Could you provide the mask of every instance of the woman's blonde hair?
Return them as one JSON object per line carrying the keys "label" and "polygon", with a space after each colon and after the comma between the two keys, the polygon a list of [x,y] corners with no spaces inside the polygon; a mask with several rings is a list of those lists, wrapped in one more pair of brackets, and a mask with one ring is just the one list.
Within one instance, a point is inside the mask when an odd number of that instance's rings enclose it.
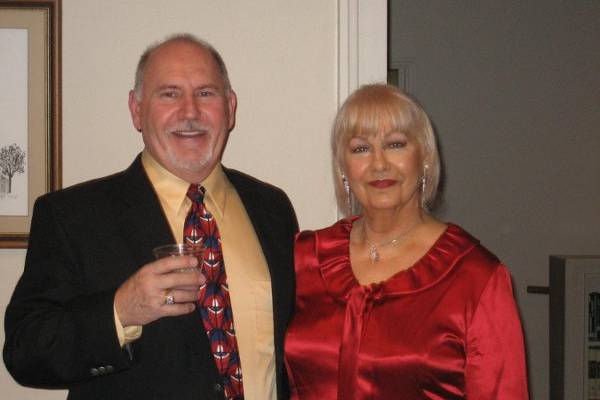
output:
{"label": "woman's blonde hair", "polygon": [[333,167],[335,190],[338,207],[346,217],[360,212],[360,206],[349,200],[344,186],[343,175],[344,158],[346,146],[351,138],[357,136],[369,136],[377,133],[382,129],[399,131],[417,140],[424,164],[422,169],[426,183],[424,192],[421,199],[421,204],[426,210],[430,210],[434,205],[439,184],[441,167],[439,154],[435,137],[431,123],[427,115],[420,105],[408,95],[396,87],[385,84],[369,84],[361,87],[350,95],[339,110],[334,121],[331,141],[333,160]]}

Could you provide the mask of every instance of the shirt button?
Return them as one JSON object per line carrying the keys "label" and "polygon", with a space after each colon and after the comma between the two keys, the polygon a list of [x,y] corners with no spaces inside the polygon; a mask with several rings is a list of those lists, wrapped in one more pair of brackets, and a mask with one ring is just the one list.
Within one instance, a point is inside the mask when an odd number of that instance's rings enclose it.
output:
{"label": "shirt button", "polygon": [[98,376],[99,374],[99,370],[95,368],[91,368],[90,370],[90,374],[93,376]]}
{"label": "shirt button", "polygon": [[223,392],[223,386],[219,383],[215,383],[213,387],[215,393],[219,394]]}

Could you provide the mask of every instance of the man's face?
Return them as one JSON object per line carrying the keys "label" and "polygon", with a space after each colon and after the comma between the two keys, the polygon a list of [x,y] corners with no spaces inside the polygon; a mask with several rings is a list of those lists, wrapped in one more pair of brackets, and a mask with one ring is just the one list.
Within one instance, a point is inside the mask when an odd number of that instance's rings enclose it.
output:
{"label": "man's face", "polygon": [[131,91],[129,98],[129,106],[134,126],[141,131],[147,151],[164,167],[172,173],[188,182],[199,183],[209,174],[220,159],[227,140],[228,134],[235,122],[236,97],[234,92],[225,88],[217,65],[208,51],[193,44],[183,41],[177,41],[161,46],[151,54],[145,69],[140,99]]}

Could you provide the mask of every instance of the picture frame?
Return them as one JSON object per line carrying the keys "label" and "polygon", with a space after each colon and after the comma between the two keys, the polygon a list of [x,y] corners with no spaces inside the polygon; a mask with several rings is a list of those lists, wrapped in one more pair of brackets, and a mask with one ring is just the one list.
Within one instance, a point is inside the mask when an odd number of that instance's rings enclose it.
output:
{"label": "picture frame", "polygon": [[0,248],[26,248],[35,198],[62,187],[61,99],[61,0],[26,1],[22,0],[0,0],[0,52],[7,56],[0,66],[0,86],[9,89],[0,91]]}

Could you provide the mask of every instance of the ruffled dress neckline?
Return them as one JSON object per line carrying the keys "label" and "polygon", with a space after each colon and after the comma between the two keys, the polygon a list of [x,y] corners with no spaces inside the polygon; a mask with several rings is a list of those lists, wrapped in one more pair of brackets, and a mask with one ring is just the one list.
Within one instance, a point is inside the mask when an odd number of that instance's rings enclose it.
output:
{"label": "ruffled dress neckline", "polygon": [[351,217],[339,221],[328,229],[327,245],[317,244],[320,275],[326,288],[330,295],[339,300],[345,302],[349,293],[354,290],[359,289],[366,293],[370,293],[376,299],[386,297],[406,294],[424,290],[434,285],[446,276],[453,268],[463,255],[480,242],[455,224],[449,224],[445,230],[426,253],[410,267],[396,273],[384,281],[363,285],[358,282],[352,270],[350,259],[349,246],[350,234],[353,224],[359,217]]}

